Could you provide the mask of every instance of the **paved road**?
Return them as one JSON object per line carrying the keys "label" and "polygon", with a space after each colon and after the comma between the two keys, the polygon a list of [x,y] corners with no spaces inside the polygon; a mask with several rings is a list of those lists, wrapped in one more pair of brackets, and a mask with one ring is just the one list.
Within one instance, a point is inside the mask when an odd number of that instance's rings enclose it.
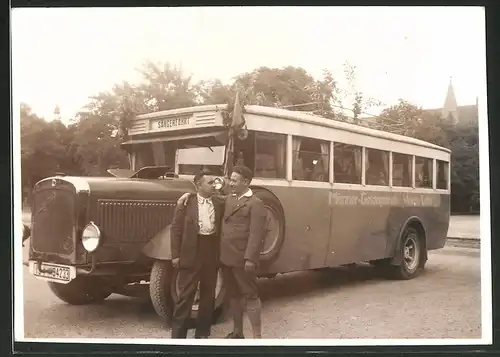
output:
{"label": "paved road", "polygon": [[472,216],[451,216],[450,221],[448,233],[448,237],[460,238],[479,239],[480,237],[480,219],[479,215],[475,216],[471,215]]}
{"label": "paved road", "polygon": [[[425,273],[416,279],[408,281],[390,281],[376,276],[374,269],[362,266],[352,270],[342,269],[326,272],[306,272],[284,275],[271,280],[261,280],[260,285],[263,302],[264,338],[481,338],[480,267],[479,249],[447,248],[438,252],[432,252]],[[100,305],[90,306],[70,306],[61,302],[51,293],[46,284],[29,275],[28,268],[24,267],[25,336],[31,338],[38,337],[67,338],[169,338],[169,331],[165,330],[149,304],[130,298],[113,295]],[[231,330],[231,322],[225,322],[213,327],[213,338],[221,338]],[[245,330],[250,333],[248,322],[245,321]]]}

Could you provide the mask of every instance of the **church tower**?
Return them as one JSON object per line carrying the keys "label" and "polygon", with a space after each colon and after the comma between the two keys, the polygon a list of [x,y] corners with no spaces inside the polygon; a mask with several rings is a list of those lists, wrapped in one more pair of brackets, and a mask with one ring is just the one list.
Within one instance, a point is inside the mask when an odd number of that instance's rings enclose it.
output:
{"label": "church tower", "polygon": [[61,117],[59,104],[58,106],[57,104],[54,110],[54,113],[53,120],[57,120],[61,121]]}
{"label": "church tower", "polygon": [[456,99],[452,82],[452,78],[450,76],[450,80],[447,93],[444,104],[442,110],[442,112],[443,118],[447,118],[451,115],[455,125],[458,121],[458,107]]}

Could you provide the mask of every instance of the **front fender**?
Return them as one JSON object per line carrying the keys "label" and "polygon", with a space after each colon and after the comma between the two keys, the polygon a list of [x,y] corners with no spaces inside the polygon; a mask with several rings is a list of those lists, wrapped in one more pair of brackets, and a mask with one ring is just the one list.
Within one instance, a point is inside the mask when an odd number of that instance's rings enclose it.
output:
{"label": "front fender", "polygon": [[142,251],[144,255],[151,258],[159,260],[171,260],[171,251],[170,230],[171,226],[170,224],[158,232],[144,247]]}
{"label": "front fender", "polygon": [[27,225],[23,224],[22,242],[23,247],[24,246],[24,242],[29,238],[30,238],[31,233],[31,229]]}

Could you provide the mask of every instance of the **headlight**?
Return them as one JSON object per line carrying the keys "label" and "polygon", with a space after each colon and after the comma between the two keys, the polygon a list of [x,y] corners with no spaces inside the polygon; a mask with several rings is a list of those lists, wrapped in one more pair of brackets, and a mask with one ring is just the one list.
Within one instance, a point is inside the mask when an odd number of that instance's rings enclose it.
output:
{"label": "headlight", "polygon": [[216,177],[214,181],[215,188],[216,190],[220,190],[225,186],[225,182],[223,178],[220,177]]}
{"label": "headlight", "polygon": [[82,235],[82,243],[84,247],[88,252],[92,252],[96,250],[99,246],[101,237],[101,234],[99,228],[92,222],[90,222],[84,229]]}
{"label": "headlight", "polygon": [[28,238],[30,236],[31,232],[30,228],[24,224],[23,223],[22,233],[22,237],[24,238]]}

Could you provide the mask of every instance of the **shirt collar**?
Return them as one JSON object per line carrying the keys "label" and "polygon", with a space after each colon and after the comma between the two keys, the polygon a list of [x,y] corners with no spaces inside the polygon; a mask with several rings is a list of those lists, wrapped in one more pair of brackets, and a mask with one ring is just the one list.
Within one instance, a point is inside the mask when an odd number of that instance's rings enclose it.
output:
{"label": "shirt collar", "polygon": [[206,198],[201,196],[202,195],[197,194],[197,198],[199,203],[211,202],[211,197]]}
{"label": "shirt collar", "polygon": [[[252,190],[249,187],[248,190],[243,194],[238,197],[238,199],[241,199],[243,197],[247,197],[247,198],[252,196],[253,194]],[[233,194],[233,196],[236,196],[236,194]]]}

